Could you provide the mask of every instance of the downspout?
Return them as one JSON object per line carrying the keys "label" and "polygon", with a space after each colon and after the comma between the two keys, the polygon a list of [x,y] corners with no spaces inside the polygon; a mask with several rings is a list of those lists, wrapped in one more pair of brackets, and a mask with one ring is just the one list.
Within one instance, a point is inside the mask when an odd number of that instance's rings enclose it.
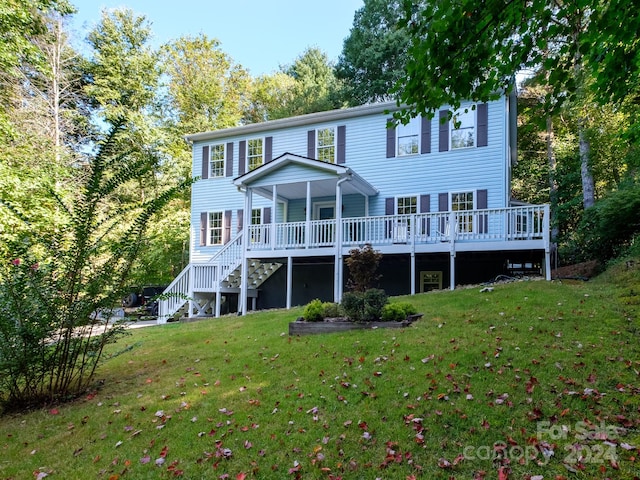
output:
{"label": "downspout", "polygon": [[342,295],[343,276],[342,245],[342,192],[341,185],[346,181],[351,180],[351,175],[349,174],[341,178],[336,183],[336,247],[336,253],[334,283],[334,299],[335,303],[340,303]]}

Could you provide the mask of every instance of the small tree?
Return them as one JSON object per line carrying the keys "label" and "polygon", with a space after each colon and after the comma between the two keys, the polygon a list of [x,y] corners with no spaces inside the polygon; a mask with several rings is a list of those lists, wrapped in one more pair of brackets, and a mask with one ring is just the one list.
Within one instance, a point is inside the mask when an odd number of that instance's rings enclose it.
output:
{"label": "small tree", "polygon": [[118,121],[114,126],[88,166],[81,187],[72,202],[66,202],[53,191],[48,192],[51,204],[57,206],[55,230],[49,230],[37,225],[29,225],[28,214],[5,198],[0,198],[0,206],[31,227],[17,239],[9,239],[5,247],[10,257],[0,264],[0,404],[9,409],[40,405],[72,398],[84,392],[90,386],[106,345],[115,342],[124,332],[124,324],[108,325],[114,306],[119,306],[131,267],[135,260],[149,222],[186,184],[167,189],[154,198],[133,207],[117,208],[117,196],[122,187],[131,182],[138,182],[148,174],[149,162],[140,155],[131,156],[118,146],[117,138],[125,129],[125,121]]}
{"label": "small tree", "polygon": [[349,269],[350,277],[347,284],[348,288],[354,291],[363,292],[373,287],[382,275],[376,274],[382,255],[379,251],[374,250],[370,244],[365,244],[364,248],[356,248],[349,251],[349,256],[345,261]]}

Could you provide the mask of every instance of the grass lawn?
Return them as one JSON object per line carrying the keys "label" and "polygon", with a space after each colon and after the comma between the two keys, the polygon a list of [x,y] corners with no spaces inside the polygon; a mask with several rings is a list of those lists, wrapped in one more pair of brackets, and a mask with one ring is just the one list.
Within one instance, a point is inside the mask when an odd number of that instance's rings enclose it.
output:
{"label": "grass lawn", "polygon": [[425,317],[404,330],[384,329],[291,338],[285,333],[303,309],[282,310],[138,329],[111,349],[112,356],[98,371],[96,390],[73,402],[23,414],[0,417],[0,479],[58,478],[63,479],[173,478],[344,479],[489,479],[638,478],[640,467],[640,327],[637,316],[640,303],[640,267],[621,264],[591,282],[535,281],[496,285],[492,292],[479,293],[480,287],[401,298],[415,304]]}

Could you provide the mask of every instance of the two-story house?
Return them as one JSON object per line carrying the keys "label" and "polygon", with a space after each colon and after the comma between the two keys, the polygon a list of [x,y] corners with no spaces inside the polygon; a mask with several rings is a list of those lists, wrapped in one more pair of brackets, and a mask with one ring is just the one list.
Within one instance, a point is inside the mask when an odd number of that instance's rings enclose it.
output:
{"label": "two-story house", "polygon": [[467,103],[453,113],[445,107],[431,118],[416,117],[409,124],[392,126],[390,119],[396,103],[375,104],[264,122],[187,136],[193,150],[193,175],[200,177],[192,186],[190,263],[168,288],[169,298],[160,302],[160,323],[186,307],[186,316],[218,316],[224,312],[301,305],[312,299],[340,302],[349,273],[344,261],[351,249],[369,244],[382,253],[380,286],[390,295],[414,293],[489,280],[523,266],[550,277],[548,206],[515,204],[510,199],[510,175],[517,156],[515,95],[487,103]]}

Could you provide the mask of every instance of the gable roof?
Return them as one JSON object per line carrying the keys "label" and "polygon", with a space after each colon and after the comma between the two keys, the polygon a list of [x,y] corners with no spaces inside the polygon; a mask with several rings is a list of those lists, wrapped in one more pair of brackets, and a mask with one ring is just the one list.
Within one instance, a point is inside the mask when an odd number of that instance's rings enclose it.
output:
{"label": "gable roof", "polygon": [[345,119],[364,115],[379,114],[400,110],[396,102],[384,102],[355,107],[308,114],[234,127],[207,132],[191,134],[184,137],[188,142],[208,141],[235,135],[249,135],[276,129],[294,127],[315,124],[325,122],[333,122]]}
{"label": "gable roof", "polygon": [[[233,183],[240,189],[251,188],[257,193],[267,198],[272,198],[273,192],[273,185],[277,185],[277,194],[279,198],[288,200],[305,198],[307,194],[307,182],[311,183],[311,197],[334,196],[336,191],[336,185],[339,180],[344,179],[342,190],[343,194],[360,194],[368,196],[374,196],[378,194],[378,190],[349,167],[329,163],[289,153],[285,153],[272,161],[234,179]],[[284,181],[282,173],[286,173]]]}

